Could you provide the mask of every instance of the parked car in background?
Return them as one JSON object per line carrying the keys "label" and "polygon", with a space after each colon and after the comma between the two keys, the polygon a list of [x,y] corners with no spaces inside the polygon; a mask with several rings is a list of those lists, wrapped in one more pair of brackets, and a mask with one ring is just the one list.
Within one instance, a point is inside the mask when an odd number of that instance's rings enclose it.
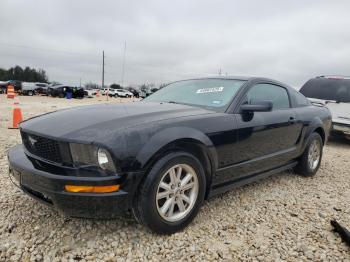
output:
{"label": "parked car in background", "polygon": [[157,233],[168,234],[176,232],[187,226],[197,214],[204,200],[212,196],[288,169],[294,168],[297,173],[303,176],[314,176],[320,167],[323,147],[327,140],[331,124],[331,113],[326,107],[313,105],[297,91],[279,82],[263,78],[228,77],[224,78],[208,78],[179,81],[168,85],[140,102],[118,104],[102,104],[64,109],[27,120],[19,124],[23,143],[9,150],[8,155],[10,175],[24,192],[69,216],[107,219],[131,209],[137,220]]}
{"label": "parked car in background", "polygon": [[96,93],[93,89],[84,89],[84,96],[89,97],[87,98],[92,98]]}
{"label": "parked car in background", "polygon": [[133,97],[133,93],[132,93],[129,91],[122,89],[115,89],[115,96],[117,97],[121,97],[128,98]]}
{"label": "parked car in background", "polygon": [[145,90],[139,90],[139,97],[144,98],[148,97],[147,96],[147,94]]}
{"label": "parked car in background", "polygon": [[80,87],[71,87],[72,94],[72,98],[76,98],[79,99],[84,98],[85,94],[84,92],[84,88]]}
{"label": "parked car in background", "polygon": [[61,84],[57,85],[53,85],[48,87],[47,90],[47,95],[53,97],[58,97],[62,98],[66,96],[66,92],[70,89],[70,87],[66,85],[62,85]]}
{"label": "parked car in background", "polygon": [[42,83],[38,82],[34,84],[37,86],[36,91],[37,94],[46,94],[48,86],[48,84],[46,83]]}
{"label": "parked car in background", "polygon": [[115,89],[111,88],[104,88],[102,89],[101,90],[101,94],[103,95],[107,95],[107,93],[109,97],[114,97],[116,96],[116,92]]}
{"label": "parked car in background", "polygon": [[346,137],[350,139],[350,77],[334,76],[322,76],[311,79],[304,84],[300,90],[300,92],[310,99],[314,103],[320,103],[327,106],[330,110],[332,114],[332,133],[341,135]]}
{"label": "parked car in background", "polygon": [[84,90],[83,88],[68,86],[70,85],[55,85],[47,88],[47,95],[54,97],[61,97],[59,98],[67,97],[67,93],[71,93],[72,98],[83,98],[85,94],[84,95]]}
{"label": "parked car in background", "polygon": [[6,93],[8,83],[4,81],[0,81],[0,94],[2,94]]}
{"label": "parked car in background", "polygon": [[38,83],[26,82],[22,82],[22,84],[20,92],[23,95],[27,95],[32,96],[36,94],[46,94],[47,88],[48,88],[48,84],[44,83]]}
{"label": "parked car in background", "polygon": [[132,93],[132,94],[135,98],[139,98],[139,92],[137,90],[130,88],[132,89],[127,90]]}

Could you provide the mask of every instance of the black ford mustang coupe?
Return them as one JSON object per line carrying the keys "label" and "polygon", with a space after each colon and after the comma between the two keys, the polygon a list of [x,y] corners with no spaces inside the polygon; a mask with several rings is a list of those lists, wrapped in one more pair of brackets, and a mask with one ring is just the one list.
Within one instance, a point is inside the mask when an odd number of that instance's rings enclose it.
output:
{"label": "black ford mustang coupe", "polygon": [[47,114],[22,122],[20,128],[23,143],[9,150],[10,177],[24,192],[69,216],[82,217],[109,218],[128,210],[132,211],[138,221],[159,233],[172,233],[186,227],[196,215],[204,200],[211,196],[284,170],[294,168],[297,173],[306,176],[313,176],[320,166],[323,146],[327,140],[331,123],[331,114],[327,108],[314,106],[300,93],[282,83],[263,78],[226,77],[222,78],[208,78],[180,81],[170,84],[140,102],[124,104],[108,104],[76,107]]}

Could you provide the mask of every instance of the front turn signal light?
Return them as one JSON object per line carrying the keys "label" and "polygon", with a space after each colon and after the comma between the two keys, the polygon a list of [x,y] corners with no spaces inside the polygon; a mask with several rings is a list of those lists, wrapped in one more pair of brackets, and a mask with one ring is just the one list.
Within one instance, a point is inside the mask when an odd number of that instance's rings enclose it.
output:
{"label": "front turn signal light", "polygon": [[65,185],[65,190],[69,192],[78,193],[108,193],[117,191],[120,189],[120,185],[116,185],[98,186],[85,186],[69,185]]}

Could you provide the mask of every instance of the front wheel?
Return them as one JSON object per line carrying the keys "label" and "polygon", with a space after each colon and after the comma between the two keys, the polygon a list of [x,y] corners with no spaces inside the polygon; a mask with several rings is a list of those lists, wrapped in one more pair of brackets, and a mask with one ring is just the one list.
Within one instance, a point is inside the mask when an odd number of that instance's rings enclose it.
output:
{"label": "front wheel", "polygon": [[302,155],[299,160],[298,164],[295,169],[296,172],[301,175],[306,176],[314,176],[317,172],[320,166],[322,158],[323,145],[323,141],[321,137],[318,133],[312,133],[310,137],[307,145]]}
{"label": "front wheel", "polygon": [[153,167],[141,185],[134,202],[133,211],[135,217],[140,223],[145,225],[155,232],[161,234],[170,234],[178,231],[184,228],[191,222],[198,212],[200,207],[203,203],[206,185],[205,177],[202,165],[197,158],[190,154],[183,152],[178,152],[167,155],[159,160]]}

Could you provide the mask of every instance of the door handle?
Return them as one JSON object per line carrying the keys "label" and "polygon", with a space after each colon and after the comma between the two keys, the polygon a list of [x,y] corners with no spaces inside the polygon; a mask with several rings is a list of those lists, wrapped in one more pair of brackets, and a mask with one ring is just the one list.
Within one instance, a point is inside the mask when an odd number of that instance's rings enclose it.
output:
{"label": "door handle", "polygon": [[294,124],[296,122],[295,117],[291,116],[289,119],[289,123]]}

